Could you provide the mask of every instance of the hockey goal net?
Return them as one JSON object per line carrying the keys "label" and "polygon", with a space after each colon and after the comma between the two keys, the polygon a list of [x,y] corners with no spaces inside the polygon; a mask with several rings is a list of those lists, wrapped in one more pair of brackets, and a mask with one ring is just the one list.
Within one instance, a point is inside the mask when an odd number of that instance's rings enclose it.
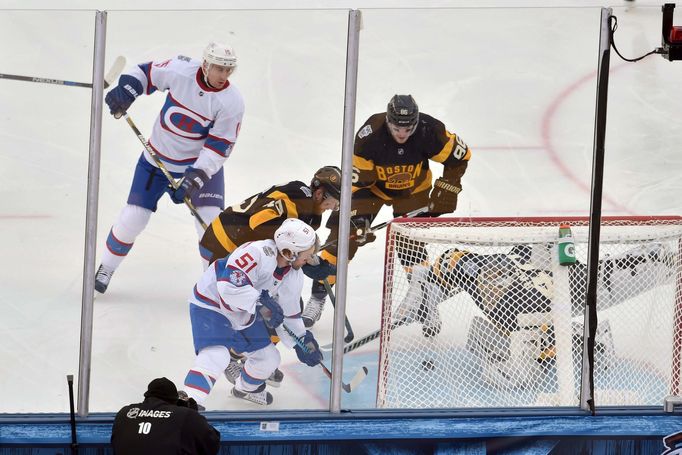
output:
{"label": "hockey goal net", "polygon": [[[589,220],[585,218],[398,219],[389,225],[386,248],[377,401],[378,408],[461,408],[559,406],[578,406],[582,371]],[[681,276],[682,217],[604,217],[600,229],[597,302],[598,319],[594,359],[594,397],[596,406],[628,406],[661,405],[667,395],[679,395],[682,301]],[[558,236],[561,223],[570,225],[575,247],[575,264],[560,265]]]}

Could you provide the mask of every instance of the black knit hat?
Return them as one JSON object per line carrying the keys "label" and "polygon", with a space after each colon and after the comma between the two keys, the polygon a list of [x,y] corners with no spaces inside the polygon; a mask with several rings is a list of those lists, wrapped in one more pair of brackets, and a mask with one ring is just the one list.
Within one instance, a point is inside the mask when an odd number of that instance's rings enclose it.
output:
{"label": "black knit hat", "polygon": [[143,394],[145,398],[151,397],[155,397],[174,404],[178,398],[178,392],[176,386],[170,380],[165,377],[161,378],[156,378],[149,383],[147,391]]}

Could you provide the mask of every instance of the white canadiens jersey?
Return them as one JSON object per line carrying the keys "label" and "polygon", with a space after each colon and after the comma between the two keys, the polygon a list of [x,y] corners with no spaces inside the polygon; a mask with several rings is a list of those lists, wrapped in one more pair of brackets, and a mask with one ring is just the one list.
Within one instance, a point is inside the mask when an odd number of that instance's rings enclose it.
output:
{"label": "white canadiens jersey", "polygon": [[[282,269],[277,268],[277,250],[274,240],[261,240],[247,243],[239,247],[228,257],[216,261],[209,267],[195,286],[189,300],[191,304],[220,313],[226,317],[234,330],[241,330],[249,326],[254,322],[259,298],[262,290],[268,290],[270,294],[282,307],[285,318],[284,323],[298,336],[305,335],[305,328],[300,316],[300,297],[305,276],[301,270],[295,270],[289,266]],[[294,343],[284,332],[281,326],[276,331],[286,346],[292,347]]]}
{"label": "white canadiens jersey", "polygon": [[[150,145],[171,172],[182,173],[189,166],[203,170],[210,177],[219,170],[230,153],[237,139],[244,112],[244,101],[238,89],[228,80],[222,89],[213,89],[205,83],[201,67],[201,62],[180,56],[166,61],[144,63],[134,67],[130,74],[141,82],[146,94],[150,94],[157,90],[168,91],[165,102],[155,122],[149,141]],[[157,166],[146,150],[145,157],[150,164]]]}

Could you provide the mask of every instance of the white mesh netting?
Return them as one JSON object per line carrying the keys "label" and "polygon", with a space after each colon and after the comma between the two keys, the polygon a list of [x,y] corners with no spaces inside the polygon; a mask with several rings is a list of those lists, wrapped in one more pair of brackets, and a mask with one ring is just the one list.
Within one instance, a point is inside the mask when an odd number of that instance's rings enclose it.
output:
{"label": "white mesh netting", "polygon": [[[387,243],[377,406],[393,408],[578,406],[583,352],[583,329],[587,268],[588,224],[587,218],[518,218],[514,219],[406,219],[392,223],[387,234]],[[680,240],[682,236],[682,217],[639,217],[635,218],[604,218],[601,227],[597,305],[599,321],[595,343],[595,405],[661,405],[665,396],[678,393],[680,382]],[[570,224],[575,243],[576,264],[560,266],[557,243],[560,223]]]}

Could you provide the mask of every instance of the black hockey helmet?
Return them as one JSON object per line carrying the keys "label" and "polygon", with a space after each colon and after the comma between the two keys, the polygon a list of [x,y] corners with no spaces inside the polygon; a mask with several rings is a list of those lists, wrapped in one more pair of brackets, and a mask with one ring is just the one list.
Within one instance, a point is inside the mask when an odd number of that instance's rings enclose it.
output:
{"label": "black hockey helmet", "polygon": [[388,122],[393,125],[400,127],[413,127],[418,123],[419,117],[419,111],[418,106],[414,99],[411,95],[399,95],[395,94],[390,100],[387,107],[386,117]]}
{"label": "black hockey helmet", "polygon": [[317,171],[314,176],[311,183],[311,187],[315,190],[321,187],[325,188],[325,192],[335,199],[340,200],[341,188],[341,170],[335,166],[324,166]]}

